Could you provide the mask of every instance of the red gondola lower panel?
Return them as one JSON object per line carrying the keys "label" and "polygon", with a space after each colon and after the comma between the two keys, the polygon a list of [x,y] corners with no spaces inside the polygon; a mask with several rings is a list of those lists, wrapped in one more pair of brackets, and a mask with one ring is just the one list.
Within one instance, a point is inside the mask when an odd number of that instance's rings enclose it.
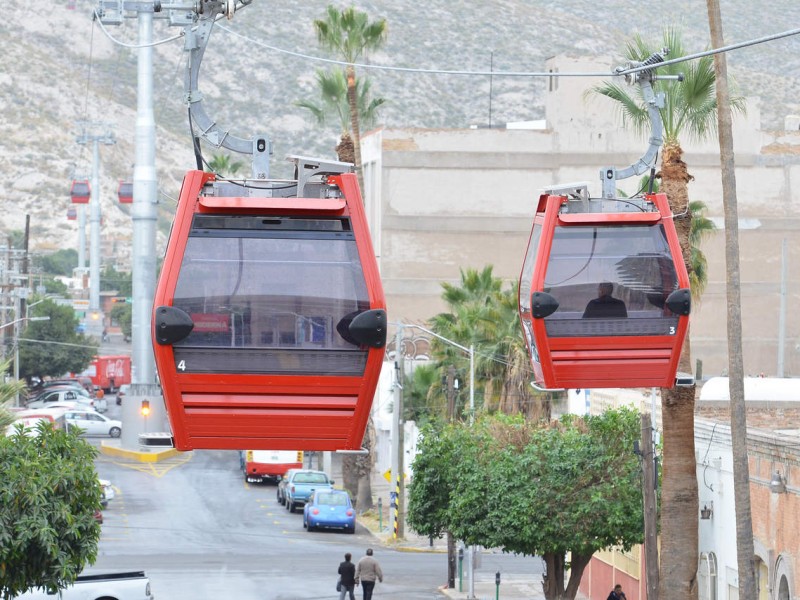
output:
{"label": "red gondola lower panel", "polygon": [[153,334],[156,362],[177,449],[246,449],[359,450],[362,442],[385,351],[386,319],[384,298],[356,179],[343,163],[321,163],[298,158],[299,180],[294,183],[261,181],[233,182],[216,181],[212,174],[192,171],[185,178],[156,294],[153,321]]}
{"label": "red gondola lower panel", "polygon": [[669,207],[663,194],[654,194],[643,198],[619,200],[571,201],[565,196],[543,195],[540,200],[520,280],[520,316],[537,384],[548,389],[579,388],[674,387],[683,342],[687,333],[690,304],[689,285]]}

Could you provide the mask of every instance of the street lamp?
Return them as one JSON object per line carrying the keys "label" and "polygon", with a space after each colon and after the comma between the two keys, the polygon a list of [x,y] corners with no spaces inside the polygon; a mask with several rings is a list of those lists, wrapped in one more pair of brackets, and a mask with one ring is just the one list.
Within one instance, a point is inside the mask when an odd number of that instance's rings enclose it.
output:
{"label": "street lamp", "polygon": [[[414,324],[394,323],[402,331],[403,328],[412,328],[420,330],[432,336],[465,352],[469,355],[470,365],[470,393],[469,397],[470,407],[470,424],[474,423],[474,345],[472,344],[468,347],[462,345],[456,342],[438,334],[420,325]],[[400,352],[399,346],[395,351]]]}
{"label": "street lamp", "polygon": [[[51,316],[30,317],[26,316],[6,323],[0,326],[0,330],[13,325],[15,326],[14,333],[14,377],[15,381],[19,381],[19,331],[18,324],[27,321],[49,321]],[[15,406],[19,406],[19,392],[15,396]]]}
{"label": "street lamp", "polygon": [[[474,421],[474,345],[472,344],[468,347],[462,345],[430,330],[420,325],[412,324],[394,323],[398,328],[398,333],[396,347],[396,357],[401,352],[400,343],[403,328],[412,328],[420,330],[432,336],[465,352],[469,355],[470,363],[470,388],[469,399],[470,411],[469,415],[470,419],[470,426]],[[474,572],[473,557],[474,549],[471,545],[467,547],[468,591],[467,599],[472,599],[476,598],[474,591]],[[393,440],[397,440],[399,435],[399,419],[397,416],[393,421],[393,431],[395,421],[398,423],[397,430],[393,432]],[[399,413],[397,406],[394,412]],[[393,471],[397,474],[397,469]]]}

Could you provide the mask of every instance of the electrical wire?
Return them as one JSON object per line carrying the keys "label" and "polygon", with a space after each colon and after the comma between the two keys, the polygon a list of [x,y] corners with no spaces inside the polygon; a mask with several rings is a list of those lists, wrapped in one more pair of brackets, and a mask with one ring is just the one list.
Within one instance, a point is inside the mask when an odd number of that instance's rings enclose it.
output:
{"label": "electrical wire", "polygon": [[122,47],[136,49],[148,47],[153,47],[179,40],[185,36],[185,32],[183,30],[178,34],[165,39],[145,44],[131,44],[123,42],[113,37],[102,22],[96,8],[92,12],[93,21],[99,23],[101,30],[111,42]]}
{"label": "electrical wire", "polygon": [[[437,69],[426,69],[364,63],[351,63],[339,60],[329,59],[284,49],[250,38],[223,25],[216,25],[222,30],[254,45],[276,52],[311,61],[368,69],[423,74],[432,74],[501,77],[617,77],[653,69],[654,65],[647,65],[616,70],[612,72],[576,72],[556,73],[552,72],[480,71]],[[698,53],[687,55],[659,63],[656,68],[689,61],[707,56],[730,51],[800,34],[800,28],[779,33]]]}

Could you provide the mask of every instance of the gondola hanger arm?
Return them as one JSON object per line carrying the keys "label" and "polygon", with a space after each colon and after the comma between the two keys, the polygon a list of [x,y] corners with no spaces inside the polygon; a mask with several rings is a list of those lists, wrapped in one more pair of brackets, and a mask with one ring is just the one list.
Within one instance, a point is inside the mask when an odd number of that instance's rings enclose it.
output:
{"label": "gondola hanger arm", "polygon": [[[664,93],[657,94],[653,91],[652,82],[656,80],[672,80],[683,81],[683,75],[665,76],[659,76],[655,74],[656,66],[664,61],[664,57],[668,54],[669,50],[665,48],[658,52],[654,53],[642,62],[634,61],[623,67],[618,67],[615,72],[624,75],[627,82],[633,84],[639,84],[651,124],[651,134],[648,147],[644,154],[635,162],[625,168],[605,167],[600,171],[600,177],[602,181],[602,197],[608,199],[616,199],[616,181],[643,174],[654,165],[658,151],[663,143],[663,125],[659,109],[664,107]],[[641,70],[631,73],[624,73],[629,69],[650,66],[654,68]]]}
{"label": "gondola hanger arm", "polygon": [[195,7],[195,22],[184,27],[185,34],[184,50],[190,53],[184,80],[185,99],[189,108],[190,120],[197,128],[201,137],[208,143],[217,147],[223,147],[238,153],[252,155],[252,176],[256,179],[267,179],[269,175],[269,158],[272,152],[271,139],[265,134],[259,134],[250,138],[238,137],[222,127],[207,114],[203,102],[203,95],[199,89],[199,75],[201,63],[216,21],[223,16],[232,19],[237,9],[250,4],[253,0],[198,0]]}

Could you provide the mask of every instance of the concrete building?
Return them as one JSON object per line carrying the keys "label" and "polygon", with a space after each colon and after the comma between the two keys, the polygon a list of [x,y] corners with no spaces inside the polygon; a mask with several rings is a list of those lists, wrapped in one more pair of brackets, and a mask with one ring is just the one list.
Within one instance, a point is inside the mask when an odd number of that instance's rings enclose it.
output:
{"label": "concrete building", "polygon": [[[458,282],[460,269],[493,265],[495,274],[509,281],[517,280],[527,245],[535,204],[542,187],[562,183],[588,180],[593,196],[600,193],[599,169],[609,166],[625,167],[643,155],[647,142],[620,128],[612,102],[584,94],[600,78],[551,78],[545,103],[546,123],[543,129],[463,129],[453,130],[383,129],[364,135],[362,150],[367,211],[382,274],[391,321],[424,321],[442,310],[441,281]],[[800,375],[800,314],[785,308],[797,305],[800,298],[800,199],[793,191],[800,179],[800,135],[795,118],[787,115],[787,131],[761,131],[757,99],[749,99],[747,115],[735,118],[735,139],[741,255],[741,281],[745,368],[748,373],[785,376]],[[694,307],[691,334],[693,359],[702,360],[704,377],[724,373],[727,361],[724,231],[718,230],[701,246],[708,259],[709,281],[702,302]],[[695,180],[689,184],[690,198],[706,202],[709,216],[721,227],[723,222],[718,146],[715,138],[701,144],[684,141],[685,159]],[[561,56],[551,59],[546,67],[553,72],[610,72],[615,65],[612,61]],[[618,186],[629,194],[636,192],[639,181],[628,180]]]}

